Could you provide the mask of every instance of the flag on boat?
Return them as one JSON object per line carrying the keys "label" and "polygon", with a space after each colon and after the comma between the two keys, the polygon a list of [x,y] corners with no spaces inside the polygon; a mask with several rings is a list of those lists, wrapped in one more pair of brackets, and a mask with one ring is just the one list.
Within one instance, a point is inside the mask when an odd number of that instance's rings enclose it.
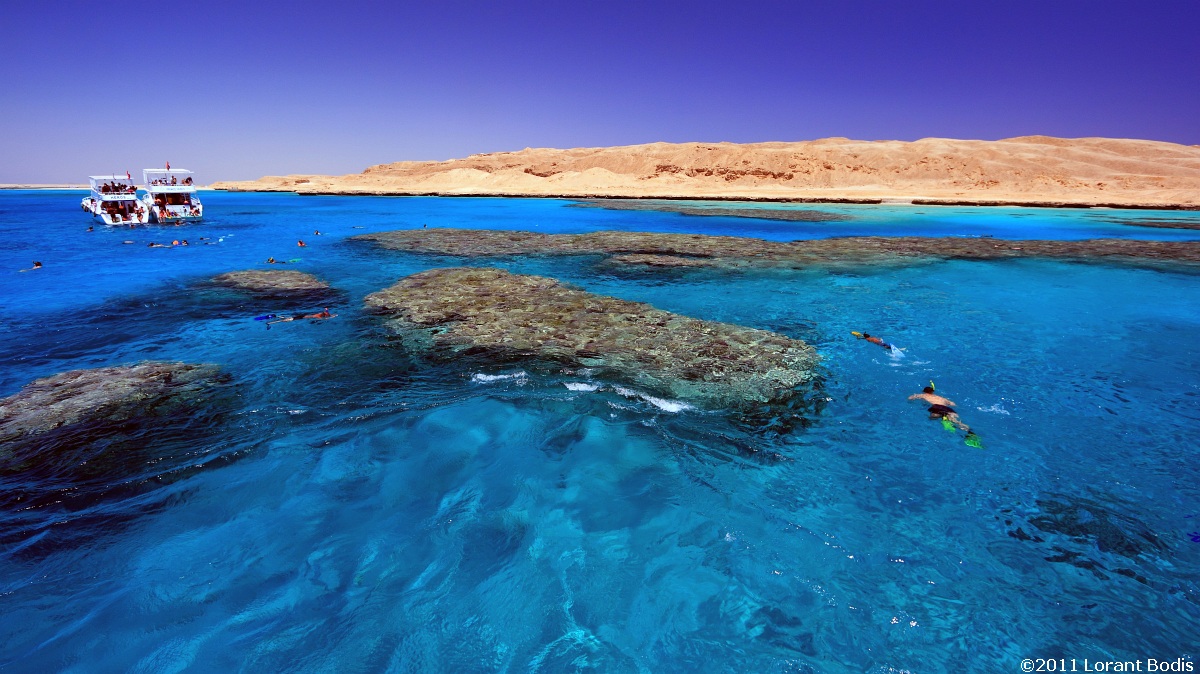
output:
{"label": "flag on boat", "polygon": [[170,170],[170,164],[168,160],[166,163],[166,169],[169,170]]}
{"label": "flag on boat", "polygon": [[127,174],[127,179],[130,180],[132,179],[131,176],[130,172],[127,169],[126,176]]}

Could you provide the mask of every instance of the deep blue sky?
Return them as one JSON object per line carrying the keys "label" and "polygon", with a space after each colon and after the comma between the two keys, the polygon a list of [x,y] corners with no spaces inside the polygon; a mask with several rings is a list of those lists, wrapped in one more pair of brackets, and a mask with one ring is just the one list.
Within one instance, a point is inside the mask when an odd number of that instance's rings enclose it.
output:
{"label": "deep blue sky", "polygon": [[406,159],[445,159],[474,153],[537,147],[603,146],[651,142],[804,140],[831,136],[911,140],[928,136],[993,139],[1030,134],[1131,137],[1200,145],[1200,1],[1131,2],[1048,0],[997,3],[798,0],[787,2],[583,2],[355,2],[344,0],[273,2],[10,2],[1,15],[0,182],[81,182],[86,174],[162,165],[163,161],[198,171],[201,183],[287,173],[351,173],[373,164]]}

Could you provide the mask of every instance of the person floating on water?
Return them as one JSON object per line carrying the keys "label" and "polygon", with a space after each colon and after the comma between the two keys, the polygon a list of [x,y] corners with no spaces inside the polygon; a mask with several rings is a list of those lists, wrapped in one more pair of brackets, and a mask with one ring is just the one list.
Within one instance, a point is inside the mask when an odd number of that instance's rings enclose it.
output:
{"label": "person floating on water", "polygon": [[922,392],[908,396],[908,400],[921,400],[930,404],[928,411],[930,420],[940,420],[944,428],[949,431],[954,431],[956,427],[966,432],[965,444],[975,447],[982,448],[982,444],[978,436],[972,431],[968,425],[962,422],[955,408],[956,404],[949,399],[935,393],[935,389],[931,380],[930,386],[925,386]]}
{"label": "person floating on water", "polygon": [[850,333],[860,339],[864,339],[869,342],[876,344],[890,351],[896,349],[893,345],[886,343],[879,337],[873,336],[868,333],[862,333],[853,331]]}
{"label": "person floating on water", "polygon": [[298,240],[298,244],[297,242],[298,247],[305,247],[308,245],[302,240]]}
{"label": "person floating on water", "polygon": [[32,265],[33,266],[27,269],[22,269],[18,271],[22,272],[36,270],[42,268],[42,262],[38,261],[33,261]]}
{"label": "person floating on water", "polygon": [[310,319],[317,320],[333,318],[338,314],[332,314],[327,306],[320,312],[308,314],[297,314],[293,316],[275,319],[267,322],[268,330],[270,325],[276,323]]}

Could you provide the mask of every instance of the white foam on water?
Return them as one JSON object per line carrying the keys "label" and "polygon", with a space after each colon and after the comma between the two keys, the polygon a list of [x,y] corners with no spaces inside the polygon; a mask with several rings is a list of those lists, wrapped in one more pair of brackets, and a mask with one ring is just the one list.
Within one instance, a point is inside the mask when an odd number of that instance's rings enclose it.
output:
{"label": "white foam on water", "polygon": [[524,371],[517,371],[519,372],[505,374],[493,375],[478,373],[472,375],[471,380],[477,383],[490,383],[499,381],[514,380],[523,385],[528,380],[528,374]]}
{"label": "white foam on water", "polygon": [[593,392],[598,390],[602,387],[596,384],[580,382],[565,382],[564,386],[571,391],[588,392]]}
{"label": "white foam on water", "polygon": [[677,413],[681,411],[695,409],[694,407],[684,402],[664,399],[615,385],[614,390],[621,395],[632,398],[639,398],[665,411],[672,413]]}
{"label": "white foam on water", "polygon": [[976,407],[976,409],[982,412],[988,412],[1007,416],[1012,414],[998,403],[985,408],[986,407]]}

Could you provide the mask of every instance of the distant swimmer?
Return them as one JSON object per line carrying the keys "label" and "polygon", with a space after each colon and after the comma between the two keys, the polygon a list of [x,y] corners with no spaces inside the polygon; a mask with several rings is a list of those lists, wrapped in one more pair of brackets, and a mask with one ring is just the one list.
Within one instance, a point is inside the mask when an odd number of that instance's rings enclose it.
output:
{"label": "distant swimmer", "polygon": [[850,333],[860,339],[864,339],[869,342],[876,344],[886,349],[890,350],[897,349],[892,345],[886,343],[880,338],[873,336],[868,333],[862,333],[854,331]]}
{"label": "distant swimmer", "polygon": [[275,258],[271,257],[265,262],[268,264],[286,264],[286,261],[277,261]]}
{"label": "distant swimmer", "polygon": [[93,226],[89,226],[86,231],[88,232],[92,232],[94,231],[94,227]]}
{"label": "distant swimmer", "polygon": [[153,243],[153,242],[149,244],[148,243],[148,247],[153,248],[168,248],[172,247],[172,246],[165,244]]}
{"label": "distant swimmer", "polygon": [[38,261],[33,261],[32,265],[30,268],[18,270],[21,272],[36,270],[42,268],[42,262]]}
{"label": "distant swimmer", "polygon": [[306,243],[299,239],[297,245],[300,247],[306,247],[307,245]]}
{"label": "distant swimmer", "polygon": [[316,236],[321,236],[321,232],[318,231],[320,230],[314,230],[314,233],[312,233]]}
{"label": "distant swimmer", "polygon": [[317,320],[333,318],[338,314],[332,314],[327,306],[320,312],[308,314],[297,314],[290,317],[286,317],[268,321],[267,323],[268,329],[271,324],[283,322],[289,322],[299,320]]}

